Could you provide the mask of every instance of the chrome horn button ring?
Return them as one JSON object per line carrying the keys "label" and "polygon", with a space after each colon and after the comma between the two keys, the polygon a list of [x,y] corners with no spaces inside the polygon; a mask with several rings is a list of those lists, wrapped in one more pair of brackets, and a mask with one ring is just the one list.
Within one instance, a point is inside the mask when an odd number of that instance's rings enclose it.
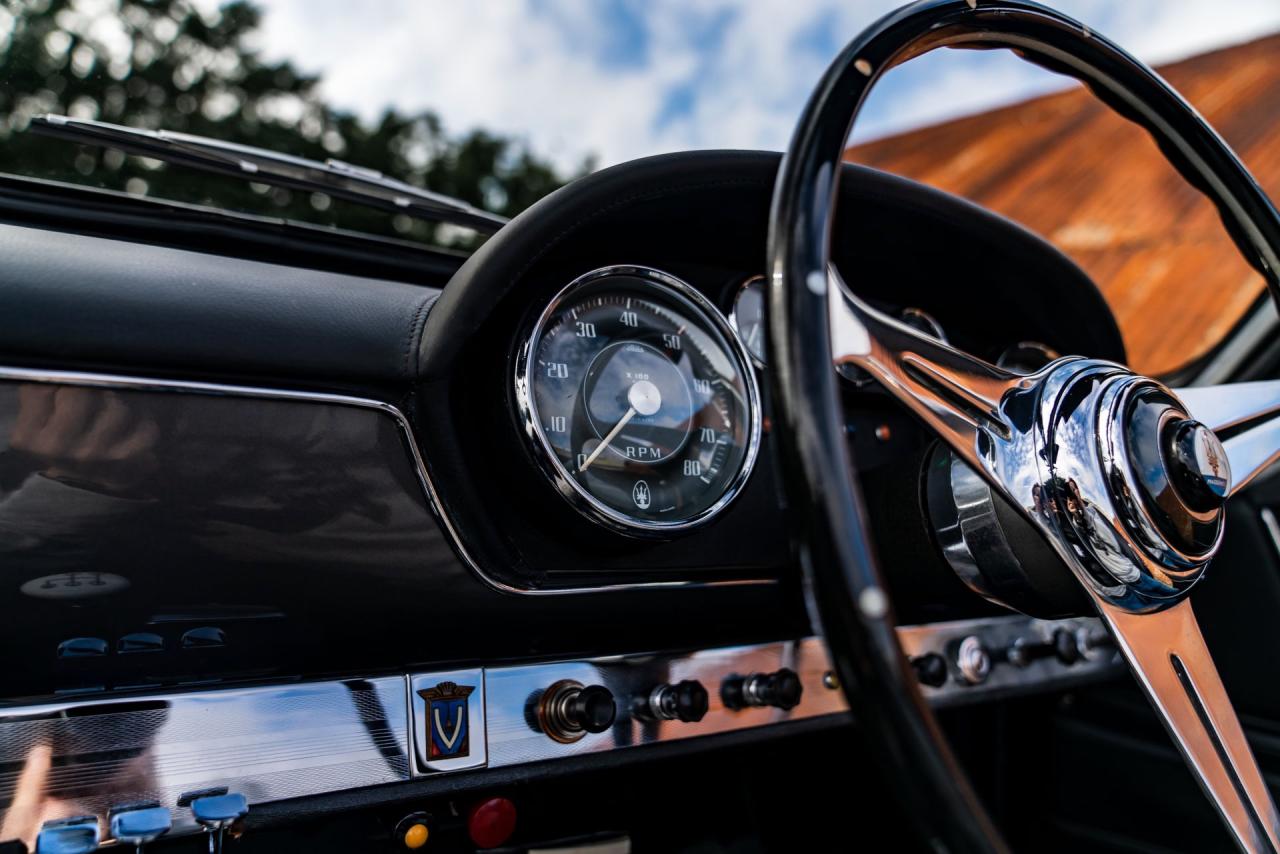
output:
{"label": "chrome horn button ring", "polygon": [[[1204,443],[1203,428],[1187,414],[1184,406],[1166,389],[1149,380],[1130,384],[1123,402],[1122,422],[1111,429],[1120,433],[1127,459],[1125,488],[1136,497],[1140,509],[1134,521],[1147,536],[1147,549],[1152,556],[1172,566],[1202,563],[1212,556],[1221,541],[1223,500],[1198,500],[1200,491],[1211,491],[1204,478],[1216,476],[1212,468],[1205,475],[1192,468],[1179,450],[1189,434],[1191,442]],[[1219,450],[1218,460],[1225,466],[1225,454],[1215,436],[1209,433],[1209,437]],[[1210,447],[1204,455],[1210,458],[1214,452]]]}
{"label": "chrome horn button ring", "polygon": [[[1190,508],[1172,487],[1166,436],[1189,419],[1185,408],[1167,387],[1113,363],[1093,360],[1064,360],[1050,366],[1036,379],[1038,424],[1017,434],[1000,455],[1006,459],[991,472],[1003,480],[1011,496],[1023,495],[1022,503],[1055,543],[1058,552],[1096,594],[1117,607],[1136,612],[1158,610],[1182,600],[1202,574],[1221,541],[1223,528],[1220,508],[1207,513]],[[1018,471],[1018,460],[1026,470],[1028,460],[1035,460],[1037,475]],[[1035,479],[1029,491],[1024,484]]]}
{"label": "chrome horn button ring", "polygon": [[[1096,596],[1125,611],[1142,612],[1164,609],[1182,600],[1203,573],[1222,541],[1224,515],[1220,506],[1205,510],[1187,501],[1174,481],[1191,477],[1179,447],[1197,441],[1207,477],[1221,477],[1222,463],[1213,467],[1214,448],[1198,435],[1183,403],[1164,385],[1107,361],[1066,358],[1019,382],[1016,391],[1004,396],[998,409],[1005,430],[979,432],[977,461],[1028,523],[1039,529],[1062,563],[1046,566],[1045,556],[1028,552],[1027,538],[1014,531],[1021,519],[995,513],[995,496],[978,486],[985,479],[954,458],[946,484],[931,484],[932,515],[948,560],[967,584],[988,598],[1042,614],[1062,614],[1079,607],[1077,597],[1063,595],[1063,584],[1052,577],[1069,569]],[[955,513],[937,513],[939,490],[951,498]],[[958,486],[971,481],[974,489],[958,491]],[[974,498],[978,491],[987,496],[981,503]],[[972,516],[981,509],[983,522]]]}

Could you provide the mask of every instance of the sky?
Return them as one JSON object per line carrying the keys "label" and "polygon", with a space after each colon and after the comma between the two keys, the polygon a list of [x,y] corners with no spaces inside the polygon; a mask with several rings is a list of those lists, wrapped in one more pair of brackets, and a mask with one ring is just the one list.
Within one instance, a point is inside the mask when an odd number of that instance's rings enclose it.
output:
{"label": "sky", "polygon": [[[479,127],[521,137],[536,151],[570,170],[590,154],[600,167],[649,154],[695,148],[784,148],[809,91],[838,50],[864,27],[900,3],[889,0],[381,0],[359,4],[344,0],[259,0],[266,13],[257,46],[269,58],[286,58],[323,77],[322,91],[333,104],[373,120],[389,105],[404,111],[433,109],[453,133]],[[855,130],[855,140],[872,138],[1022,99],[1066,85],[1062,79],[1002,52],[939,51],[892,70],[874,91]],[[1280,0],[1059,0],[1059,8],[1153,64],[1280,31]]]}

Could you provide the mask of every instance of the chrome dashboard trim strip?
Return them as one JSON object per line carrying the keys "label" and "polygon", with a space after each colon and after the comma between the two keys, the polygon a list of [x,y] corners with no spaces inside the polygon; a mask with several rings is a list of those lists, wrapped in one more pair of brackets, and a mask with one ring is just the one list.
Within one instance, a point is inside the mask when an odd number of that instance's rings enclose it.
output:
{"label": "chrome dashboard trim strip", "polygon": [[132,801],[156,801],[172,810],[174,835],[200,830],[188,810],[175,806],[183,793],[223,786],[245,795],[252,804],[409,780],[407,722],[403,677],[394,676],[371,680],[352,680],[61,703],[0,711],[0,804],[3,808],[0,840],[22,839],[31,847],[42,822],[67,814],[98,815],[105,837],[110,807]]}
{"label": "chrome dashboard trim strip", "polygon": [[403,434],[420,484],[434,514],[465,565],[485,585],[498,592],[524,596],[554,596],[656,589],[759,585],[776,585],[779,580],[772,578],[718,579],[713,581],[681,580],[621,583],[583,587],[529,588],[512,585],[486,573],[472,557],[441,502],[407,416],[395,405],[381,400],[341,394],[98,373],[0,366],[0,381],[33,382],[78,386],[270,399],[347,406],[375,410],[392,418]]}
{"label": "chrome dashboard trim strip", "polygon": [[[845,698],[829,669],[829,656],[821,638],[805,639],[677,653],[652,653],[508,666],[420,672],[374,678],[91,699],[0,708],[0,841],[21,838],[30,844],[43,821],[65,815],[96,814],[105,836],[109,809],[126,802],[155,800],[172,811],[175,835],[197,831],[188,809],[176,806],[182,793],[224,786],[256,804],[489,768],[508,767],[783,724],[790,721],[847,714]],[[1111,650],[1068,667],[1048,658],[1024,667],[996,663],[984,684],[968,685],[953,676],[944,687],[923,690],[930,704],[943,706],[1093,680],[1122,669]],[[1014,615],[898,629],[902,644],[912,657],[934,652],[951,657],[959,639],[976,638],[989,649],[1050,638],[1055,629],[1102,631],[1098,620],[1043,621]],[[536,710],[546,687],[566,679],[610,689],[618,709],[612,729],[565,743],[543,733]],[[415,757],[430,734],[418,691],[436,687],[438,696],[469,699],[469,746],[455,757],[425,761]],[[774,673],[783,667],[796,672],[803,687],[798,704],[787,710],[771,707],[729,708],[722,691],[736,677]],[[697,679],[709,693],[708,711],[700,721],[652,720],[641,711],[655,686]],[[457,720],[447,706],[439,725],[458,738]]]}
{"label": "chrome dashboard trim strip", "polygon": [[[485,681],[488,698],[489,766],[500,767],[615,750],[764,726],[826,715],[847,713],[847,705],[841,691],[823,685],[830,666],[824,643],[816,637],[796,641],[706,650],[679,656],[629,656],[570,662],[486,669]],[[571,743],[559,743],[529,724],[529,701],[549,685],[562,680],[573,680],[585,685],[603,685],[614,694],[618,713],[613,727],[604,733],[588,734]],[[768,707],[727,709],[719,689],[729,677],[773,672],[785,667],[798,673],[805,688],[799,705],[788,711]],[[709,692],[709,710],[700,722],[642,720],[632,713],[636,704],[645,704],[655,685],[676,683],[683,680],[698,680]]]}
{"label": "chrome dashboard trim strip", "polygon": [[[900,627],[896,631],[904,652],[913,660],[929,654],[939,655],[946,661],[949,677],[943,686],[920,685],[923,696],[933,707],[943,707],[1025,693],[1051,686],[1064,688],[1125,672],[1125,665],[1099,618],[1075,618],[1060,620],[1045,620],[1019,615],[1005,616]],[[979,684],[969,684],[963,674],[961,651],[967,640],[980,649],[988,660],[988,672]],[[1050,652],[1056,632],[1069,632],[1080,659],[1073,664],[1065,664]]]}

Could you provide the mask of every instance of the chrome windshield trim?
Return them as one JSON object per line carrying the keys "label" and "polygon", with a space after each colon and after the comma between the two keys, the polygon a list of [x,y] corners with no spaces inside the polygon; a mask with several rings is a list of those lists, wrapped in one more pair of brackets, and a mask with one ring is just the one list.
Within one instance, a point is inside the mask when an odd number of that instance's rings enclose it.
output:
{"label": "chrome windshield trim", "polygon": [[32,118],[30,130],[76,143],[121,149],[127,153],[264,184],[327,194],[360,205],[430,221],[459,225],[488,235],[497,232],[509,220],[452,197],[421,188],[387,176],[375,170],[333,159],[321,162],[257,147],[173,131],[149,130],[57,115],[45,115]]}

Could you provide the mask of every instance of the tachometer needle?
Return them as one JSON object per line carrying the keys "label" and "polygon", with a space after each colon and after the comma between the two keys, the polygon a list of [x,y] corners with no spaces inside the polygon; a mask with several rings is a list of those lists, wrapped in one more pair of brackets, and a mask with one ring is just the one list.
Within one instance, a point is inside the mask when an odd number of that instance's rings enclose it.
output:
{"label": "tachometer needle", "polygon": [[633,407],[628,409],[624,415],[584,461],[578,470],[584,473],[587,469],[637,413],[636,409]]}
{"label": "tachometer needle", "polygon": [[626,412],[599,444],[585,460],[579,468],[579,472],[585,472],[595,460],[610,444],[627,424],[637,415],[647,416],[655,414],[661,406],[661,392],[655,384],[647,380],[640,380],[633,384],[627,393],[630,406]]}

